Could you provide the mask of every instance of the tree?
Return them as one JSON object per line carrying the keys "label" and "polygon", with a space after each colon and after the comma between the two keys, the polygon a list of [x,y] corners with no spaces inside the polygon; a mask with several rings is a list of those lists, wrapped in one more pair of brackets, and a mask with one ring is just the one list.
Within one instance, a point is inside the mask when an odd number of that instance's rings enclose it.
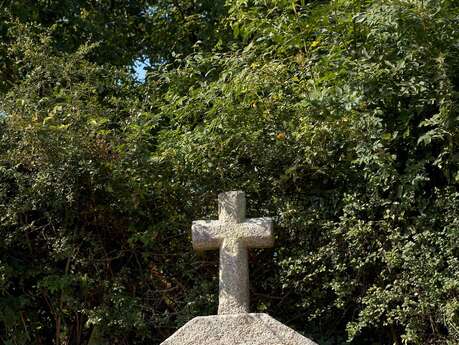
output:
{"label": "tree", "polygon": [[[459,340],[459,245],[458,91],[459,87],[458,31],[459,7],[454,1],[227,1],[225,8],[219,3],[171,2],[143,3],[143,11],[163,25],[146,26],[145,41],[128,39],[129,25],[119,29],[107,41],[89,40],[79,34],[72,48],[61,48],[71,37],[50,23],[23,24],[10,9],[4,59],[16,71],[1,99],[0,160],[0,339],[7,344],[157,344],[192,317],[216,312],[217,253],[195,254],[190,245],[190,221],[216,216],[216,195],[223,190],[243,189],[248,195],[250,216],[275,216],[276,248],[250,253],[252,310],[265,311],[322,344],[456,344]],[[153,62],[144,85],[136,82],[130,71],[132,61],[142,53]],[[104,10],[90,17],[84,27],[99,28]],[[119,48],[121,59],[109,57]],[[114,15],[118,24],[124,23],[123,16]]]}

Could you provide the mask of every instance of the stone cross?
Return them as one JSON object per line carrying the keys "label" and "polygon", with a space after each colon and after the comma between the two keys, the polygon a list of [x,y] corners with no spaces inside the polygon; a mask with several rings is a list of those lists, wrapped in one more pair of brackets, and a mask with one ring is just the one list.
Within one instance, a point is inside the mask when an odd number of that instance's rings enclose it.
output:
{"label": "stone cross", "polygon": [[248,248],[264,248],[273,246],[272,225],[272,218],[261,218],[245,219],[245,212],[246,206],[245,193],[241,191],[233,191],[225,193],[218,194],[218,220],[202,220],[194,221],[192,225],[192,238],[194,250],[205,250],[220,249],[219,288],[219,301],[218,314],[236,314],[249,312],[249,284],[248,261]]}

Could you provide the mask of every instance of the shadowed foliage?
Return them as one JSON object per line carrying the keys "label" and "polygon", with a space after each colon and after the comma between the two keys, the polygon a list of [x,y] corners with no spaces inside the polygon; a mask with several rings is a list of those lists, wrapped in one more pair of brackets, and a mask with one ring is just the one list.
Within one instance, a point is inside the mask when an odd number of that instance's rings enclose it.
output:
{"label": "shadowed foliage", "polygon": [[[247,217],[275,216],[275,248],[250,251],[251,310],[269,314],[320,344],[458,344],[459,338],[459,6],[456,0],[210,1],[31,1],[0,1],[0,343],[7,345],[54,345],[159,344],[192,317],[217,312],[218,253],[195,253],[191,246],[191,220],[217,218],[217,193],[230,190],[245,190],[248,199]],[[132,65],[141,58],[151,61],[144,84],[136,81]]]}

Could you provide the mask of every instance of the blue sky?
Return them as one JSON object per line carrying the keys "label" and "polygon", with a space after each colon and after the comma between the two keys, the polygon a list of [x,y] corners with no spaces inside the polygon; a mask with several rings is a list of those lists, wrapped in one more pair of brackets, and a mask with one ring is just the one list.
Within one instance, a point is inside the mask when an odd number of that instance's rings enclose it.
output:
{"label": "blue sky", "polygon": [[135,76],[138,81],[142,83],[145,81],[146,76],[146,72],[145,68],[149,67],[150,66],[148,58],[146,59],[139,59],[134,62],[134,66]]}

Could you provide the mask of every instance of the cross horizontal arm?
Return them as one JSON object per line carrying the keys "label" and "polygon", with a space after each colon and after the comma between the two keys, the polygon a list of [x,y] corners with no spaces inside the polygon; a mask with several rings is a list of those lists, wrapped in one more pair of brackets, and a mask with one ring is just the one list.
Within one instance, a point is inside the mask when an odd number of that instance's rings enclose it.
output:
{"label": "cross horizontal arm", "polygon": [[272,219],[267,217],[257,218],[246,219],[243,223],[237,224],[240,228],[240,237],[248,247],[257,248],[268,248],[273,246],[274,242],[273,235],[273,230]]}
{"label": "cross horizontal arm", "polygon": [[230,224],[215,220],[202,220],[194,221],[192,225],[192,236],[193,248],[196,250],[210,250],[219,248],[224,239],[240,239],[247,247],[262,248],[270,247],[273,245],[272,224],[271,218],[254,218],[247,219],[242,223]]}
{"label": "cross horizontal arm", "polygon": [[215,220],[198,220],[192,222],[192,242],[194,250],[210,250],[214,249],[219,248],[222,242],[222,239],[220,231],[221,226],[219,221]]}

